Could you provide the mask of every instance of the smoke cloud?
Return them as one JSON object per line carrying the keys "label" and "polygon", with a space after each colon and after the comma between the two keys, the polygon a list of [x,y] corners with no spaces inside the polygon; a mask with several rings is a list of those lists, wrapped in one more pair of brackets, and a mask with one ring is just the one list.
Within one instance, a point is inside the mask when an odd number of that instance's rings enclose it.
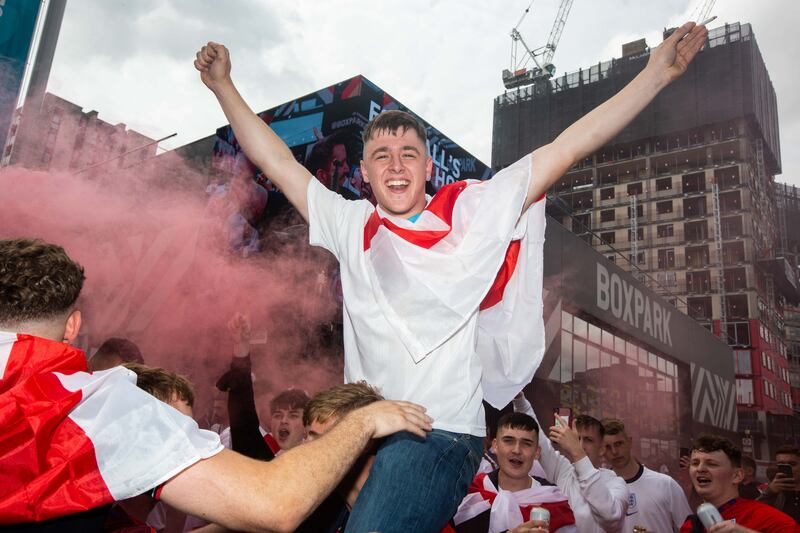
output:
{"label": "smoke cloud", "polygon": [[225,324],[238,311],[250,317],[255,343],[252,348],[257,405],[264,406],[272,395],[289,386],[303,388],[311,394],[342,381],[340,347],[318,342],[320,329],[334,319],[338,311],[330,282],[333,262],[326,252],[309,247],[302,227],[291,237],[269,230],[262,235],[261,252],[248,255],[231,251],[227,213],[238,206],[215,206],[204,191],[208,178],[177,159],[161,157],[152,162],[110,172],[102,166],[80,174],[36,172],[19,168],[6,168],[0,174],[3,207],[0,211],[0,238],[33,237],[60,245],[85,268],[86,282],[79,302],[84,324],[79,344],[89,352],[111,336],[130,338],[140,346],[147,364],[161,366],[187,375],[195,384],[200,402],[195,411],[200,415],[216,378],[228,368],[233,344]]}

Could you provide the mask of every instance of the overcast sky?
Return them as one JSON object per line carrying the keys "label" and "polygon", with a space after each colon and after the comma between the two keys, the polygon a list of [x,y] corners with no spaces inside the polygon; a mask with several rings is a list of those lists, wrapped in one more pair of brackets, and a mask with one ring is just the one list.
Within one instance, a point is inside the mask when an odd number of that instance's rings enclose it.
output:
{"label": "overcast sky", "polygon": [[[176,132],[178,136],[162,146],[170,149],[208,135],[227,121],[210,93],[204,88],[191,64],[196,50],[209,39],[224,43],[231,50],[234,80],[250,105],[258,112],[361,73],[486,163],[490,164],[493,98],[504,91],[499,72],[510,65],[510,32],[531,0],[292,0],[68,0],[48,90],[89,110],[96,110],[107,122],[121,122],[155,139]],[[658,44],[663,27],[679,25],[698,9],[703,0],[575,0],[554,59],[558,75],[619,56],[621,44],[645,36],[649,45]],[[712,14],[719,17],[710,27],[739,21],[751,23],[778,97],[784,173],[776,179],[800,185],[800,115],[797,26],[800,21],[800,2],[793,0],[718,0]],[[545,45],[559,0],[537,0],[519,30],[531,48]]]}

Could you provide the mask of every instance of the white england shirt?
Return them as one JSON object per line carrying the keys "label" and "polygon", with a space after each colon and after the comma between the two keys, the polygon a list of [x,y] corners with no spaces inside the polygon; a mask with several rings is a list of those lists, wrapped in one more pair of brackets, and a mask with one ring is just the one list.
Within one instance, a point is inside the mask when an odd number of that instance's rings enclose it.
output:
{"label": "white england shirt", "polygon": [[375,207],[366,200],[350,201],[327,189],[317,179],[311,179],[308,190],[310,244],[326,248],[339,260],[343,295],[343,329],[345,357],[345,382],[364,380],[378,388],[387,399],[411,401],[426,407],[428,415],[434,419],[433,428],[479,436],[485,436],[485,423],[481,383],[481,365],[475,349],[477,321],[477,312],[446,342],[423,359],[416,363],[385,317],[376,299],[370,280],[363,244],[365,224]]}
{"label": "white england shirt", "polygon": [[622,531],[633,531],[633,527],[637,525],[645,526],[647,530],[661,533],[678,532],[688,516],[692,513],[685,496],[684,492],[674,479],[668,476],[641,466],[639,473],[630,480],[626,480],[629,493],[629,500]]}

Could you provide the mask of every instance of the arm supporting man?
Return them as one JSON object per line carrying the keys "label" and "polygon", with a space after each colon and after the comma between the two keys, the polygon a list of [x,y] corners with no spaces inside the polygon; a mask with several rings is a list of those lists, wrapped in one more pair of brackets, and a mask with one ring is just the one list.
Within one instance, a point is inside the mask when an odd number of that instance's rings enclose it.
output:
{"label": "arm supporting man", "polygon": [[322,437],[291,450],[270,462],[257,461],[226,450],[208,459],[200,461],[177,475],[164,485],[161,497],[167,503],[187,513],[232,529],[252,531],[292,531],[335,487],[361,453],[371,438],[379,438],[398,431],[407,431],[423,437],[431,430],[431,421],[420,406],[406,402],[380,401],[355,411],[347,416]]}
{"label": "arm supporting man", "polygon": [[635,118],[655,97],[665,87],[684,73],[691,61],[706,41],[707,29],[690,22],[677,29],[651,53],[647,66],[621,91],[563,131],[553,142],[534,151],[532,161],[532,178],[525,205],[525,209],[547,192],[551,185],[562,176],[576,163],[607,143]]}
{"label": "arm supporting man", "polygon": [[249,107],[235,86],[230,76],[231,66],[228,50],[221,44],[210,42],[197,53],[194,65],[201,74],[201,80],[215,95],[226,117],[234,130],[237,140],[252,163],[262,170],[269,179],[282,191],[304,219],[308,220],[307,197],[307,189],[311,174],[297,161],[289,148]]}

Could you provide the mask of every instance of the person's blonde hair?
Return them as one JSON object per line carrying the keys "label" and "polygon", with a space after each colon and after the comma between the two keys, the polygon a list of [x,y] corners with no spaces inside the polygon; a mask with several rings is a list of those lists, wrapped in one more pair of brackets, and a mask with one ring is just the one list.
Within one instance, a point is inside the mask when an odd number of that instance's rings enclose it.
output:
{"label": "person's blonde hair", "polygon": [[334,418],[340,418],[352,411],[378,401],[385,400],[378,390],[364,381],[335,386],[319,393],[306,404],[303,414],[303,423],[307,426],[313,421],[324,423]]}

